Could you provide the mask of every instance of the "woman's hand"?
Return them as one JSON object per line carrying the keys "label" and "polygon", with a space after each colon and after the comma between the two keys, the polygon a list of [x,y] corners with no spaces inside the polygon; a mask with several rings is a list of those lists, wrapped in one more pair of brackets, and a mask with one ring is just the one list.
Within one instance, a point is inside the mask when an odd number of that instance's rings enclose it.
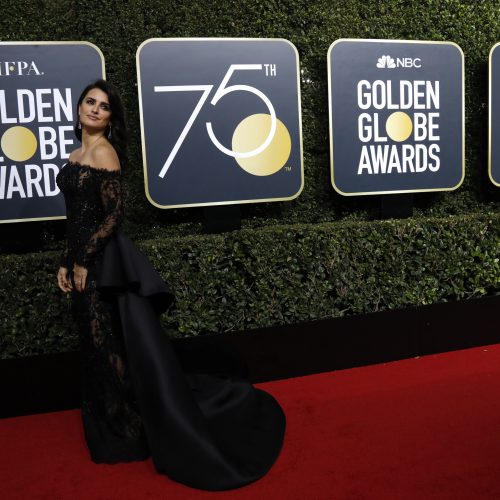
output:
{"label": "woman's hand", "polygon": [[73,279],[77,292],[83,292],[85,288],[87,276],[88,272],[86,268],[77,264],[75,264],[73,268]]}
{"label": "woman's hand", "polygon": [[70,278],[69,280],[68,269],[66,268],[61,266],[58,271],[57,276],[58,285],[60,289],[64,292],[70,292],[72,289],[72,284]]}

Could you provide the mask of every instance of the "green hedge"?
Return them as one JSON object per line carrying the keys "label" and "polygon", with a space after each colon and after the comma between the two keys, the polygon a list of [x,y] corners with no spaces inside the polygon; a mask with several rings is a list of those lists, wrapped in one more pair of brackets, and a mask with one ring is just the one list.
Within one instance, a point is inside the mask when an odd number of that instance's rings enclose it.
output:
{"label": "green hedge", "polygon": [[[259,227],[271,224],[306,223],[340,220],[346,217],[365,220],[377,217],[378,197],[345,198],[335,194],[330,183],[326,55],[329,45],[338,38],[382,38],[453,41],[461,46],[465,54],[466,82],[466,180],[458,192],[416,196],[416,214],[421,215],[446,215],[498,208],[498,189],[491,184],[487,175],[487,65],[489,50],[500,38],[498,0],[383,0],[208,0],[204,1],[182,0],[108,0],[100,3],[93,0],[18,0],[12,3],[18,7],[3,9],[0,18],[0,39],[8,40],[88,40],[100,47],[105,55],[108,78],[120,87],[129,116],[131,165],[126,177],[129,234],[139,239],[155,237],[165,225],[170,224],[169,233],[181,235],[201,233],[201,209],[160,210],[151,206],[144,196],[137,95],[135,60],[136,49],[144,40],[154,37],[283,37],[294,43],[299,51],[302,71],[302,102],[305,158],[305,189],[296,202],[278,204],[284,209],[277,213],[269,204],[249,205],[243,209],[243,227]],[[46,223],[49,246],[56,223]],[[145,227],[144,220],[151,222]]]}
{"label": "green hedge", "polygon": [[[176,305],[162,320],[172,335],[196,335],[201,333],[238,331],[281,324],[291,324],[304,321],[478,297],[500,292],[500,214],[490,214],[441,218],[419,218],[403,221],[358,222],[350,221],[309,225],[299,224],[238,231],[224,235],[189,236],[144,241],[139,245],[173,290],[177,298]],[[76,339],[68,334],[69,313],[65,297],[56,289],[55,274],[57,255],[53,252],[22,255],[8,255],[0,258],[0,301],[3,305],[0,327],[0,349],[3,357],[60,351],[76,347]]]}
{"label": "green hedge", "polygon": [[[108,78],[120,88],[129,115],[131,165],[125,177],[127,215],[126,228],[175,290],[178,306],[164,318],[167,327],[181,335],[237,330],[480,296],[499,292],[499,191],[487,177],[487,66],[489,49],[500,40],[498,0],[342,0],[209,0],[197,2],[190,0],[105,0],[17,0],[1,11],[0,40],[88,40],[103,49]],[[242,231],[222,236],[202,235],[201,209],[157,210],[144,197],[136,82],[135,51],[142,42],[151,37],[279,37],[289,39],[300,51],[305,171],[305,190],[295,202],[251,205],[242,208]],[[329,172],[326,53],[330,43],[339,38],[382,38],[454,41],[464,49],[466,76],[466,180],[457,192],[415,195],[415,218],[404,221],[377,221],[379,197],[342,198],[331,190]],[[76,339],[67,333],[69,315],[65,299],[58,293],[53,279],[64,221],[47,222],[0,225],[0,249],[27,250],[24,240],[16,248],[12,242],[27,233],[38,235],[31,247],[45,252],[0,256],[0,349],[4,357],[74,349]]]}

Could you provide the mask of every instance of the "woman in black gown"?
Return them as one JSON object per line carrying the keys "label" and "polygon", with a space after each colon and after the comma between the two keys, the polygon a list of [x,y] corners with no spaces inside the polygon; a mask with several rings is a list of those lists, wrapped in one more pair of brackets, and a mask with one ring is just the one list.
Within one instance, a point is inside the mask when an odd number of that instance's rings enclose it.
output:
{"label": "woman in black gown", "polygon": [[157,471],[189,486],[209,490],[224,490],[238,487],[256,480],[265,474],[279,455],[285,430],[285,417],[277,402],[268,394],[252,387],[249,383],[231,377],[183,373],[165,334],[161,329],[158,317],[173,302],[172,294],[144,256],[119,229],[123,216],[121,189],[121,166],[126,164],[123,110],[116,90],[107,82],[99,80],[82,91],[77,108],[79,119],[74,130],[82,146],[71,153],[69,161],[58,175],[57,182],[65,198],[67,214],[67,239],[57,277],[60,289],[71,294],[73,318],[80,342],[82,391],[82,417],[85,436],[92,460],[97,463],[112,463],[144,459],[151,455]]}

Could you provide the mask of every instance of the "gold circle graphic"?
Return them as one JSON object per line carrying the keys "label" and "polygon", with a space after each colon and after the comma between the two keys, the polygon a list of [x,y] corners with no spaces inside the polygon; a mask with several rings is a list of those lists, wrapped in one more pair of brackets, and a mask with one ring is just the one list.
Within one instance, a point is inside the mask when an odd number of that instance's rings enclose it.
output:
{"label": "gold circle graphic", "polygon": [[[266,176],[271,175],[279,171],[286,164],[291,152],[291,140],[290,135],[285,125],[278,119],[276,119],[276,131],[272,140],[266,149],[257,155],[247,158],[235,158],[240,167],[250,174],[258,176]],[[271,116],[267,114],[255,114],[247,117],[240,122],[233,133],[232,142],[232,149],[236,152],[247,152],[258,148],[266,139],[269,133],[271,126]]]}
{"label": "gold circle graphic", "polygon": [[25,127],[19,126],[15,126],[6,130],[2,136],[0,145],[3,152],[9,158],[14,161],[22,162],[27,160],[35,154],[37,147],[37,140],[33,132]]}
{"label": "gold circle graphic", "polygon": [[409,138],[413,130],[413,126],[412,121],[409,115],[403,112],[393,112],[388,118],[386,122],[386,131],[389,137],[396,142],[400,142],[404,141]]}

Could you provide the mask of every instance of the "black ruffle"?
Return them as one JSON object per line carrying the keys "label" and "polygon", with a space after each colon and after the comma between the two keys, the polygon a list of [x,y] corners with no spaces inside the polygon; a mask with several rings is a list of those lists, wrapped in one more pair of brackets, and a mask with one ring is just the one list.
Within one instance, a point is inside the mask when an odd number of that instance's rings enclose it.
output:
{"label": "black ruffle", "polygon": [[253,482],[265,474],[275,461],[281,449],[285,428],[285,415],[272,396],[251,386],[248,382],[226,375],[184,374],[168,339],[161,327],[158,315],[169,307],[173,300],[173,295],[146,258],[126,236],[118,232],[105,248],[97,283],[100,290],[117,296],[129,367],[152,458],[156,469],[175,480],[196,488],[211,490],[223,490],[235,488]]}

